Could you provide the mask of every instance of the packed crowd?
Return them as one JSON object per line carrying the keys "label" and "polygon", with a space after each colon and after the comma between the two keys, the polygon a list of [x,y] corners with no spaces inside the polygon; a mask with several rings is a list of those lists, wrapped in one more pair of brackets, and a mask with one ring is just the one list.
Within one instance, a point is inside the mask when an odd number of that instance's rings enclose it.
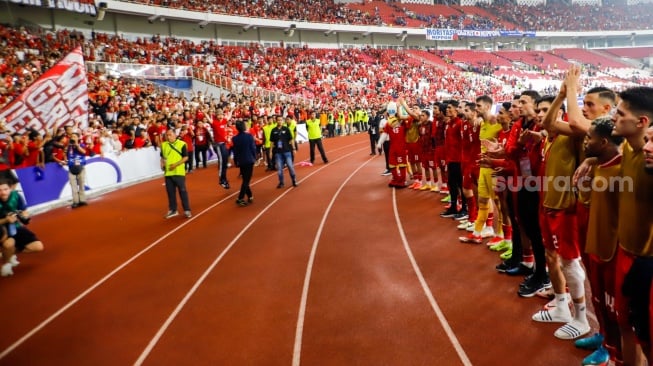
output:
{"label": "packed crowd", "polygon": [[[122,61],[190,64],[264,87],[309,88],[319,101],[314,106],[264,101],[233,94],[215,97],[198,93],[188,98],[160,92],[151,86],[89,72],[89,99],[91,111],[87,130],[70,125],[50,132],[22,131],[0,142],[5,161],[0,170],[52,162],[72,167],[87,156],[162,145],[165,131],[174,131],[188,150],[184,171],[206,166],[206,152],[222,144],[218,156],[228,152],[234,136],[245,131],[231,126],[235,121],[247,122],[249,132],[255,139],[260,163],[273,170],[271,135],[266,135],[265,126],[291,126],[319,119],[320,136],[369,131],[371,155],[385,149],[390,186],[404,189],[412,171],[412,189],[448,193],[449,206],[440,216],[455,219],[457,227],[470,233],[459,238],[462,243],[482,244],[486,238],[490,249],[503,252],[496,270],[509,275],[526,276],[516,292],[522,297],[551,296],[551,302],[532,316],[534,321],[563,323],[554,336],[576,342],[576,346],[595,350],[583,364],[602,364],[611,359],[618,364],[633,365],[638,354],[632,331],[650,360],[650,316],[651,250],[653,170],[653,88],[632,88],[618,94],[604,87],[586,90],[582,109],[576,103],[583,90],[579,68],[573,67],[566,73],[556,96],[543,96],[531,89],[502,104],[499,115],[491,115],[494,87],[407,60],[400,53],[375,50],[320,50],[221,46],[155,37],[132,42],[98,33],[84,50],[89,56],[99,60],[117,57]],[[19,38],[3,56],[8,62],[3,75],[8,97],[25,87],[20,83],[7,84],[6,75],[18,70],[51,64],[57,57],[44,51],[35,58],[17,56],[26,49],[65,50],[77,45],[81,38],[70,33],[30,36],[26,32],[0,28],[4,34]],[[42,244],[34,235],[21,241],[22,247],[3,245],[2,275],[12,275],[17,250],[42,250]],[[591,331],[587,317],[584,281],[587,274],[594,295],[592,299],[601,332],[588,338],[580,338]],[[634,184],[628,189],[602,191],[591,183],[610,177],[629,178]],[[454,86],[458,99],[443,100],[436,95],[412,93],[421,79],[435,91]],[[0,179],[0,201],[9,196],[11,184]],[[19,219],[7,214],[0,224],[16,223]],[[73,207],[85,204],[84,196],[78,196]],[[387,98],[400,95],[396,103],[384,104]],[[0,234],[5,240],[16,235],[9,232]],[[383,103],[386,115],[375,113]],[[560,178],[564,184],[553,186],[552,180]],[[220,176],[222,186],[229,189],[229,183]],[[477,89],[471,96],[463,91]],[[582,185],[571,184],[578,177]],[[568,112],[561,107],[567,101]]]}
{"label": "packed crowd", "polygon": [[651,20],[651,5],[645,3],[627,6],[609,5],[600,6],[582,5],[567,5],[559,2],[551,4],[532,6],[498,3],[482,6],[487,10],[496,15],[498,20],[517,24],[520,30],[529,30],[554,32],[565,31],[590,31],[613,30],[639,30],[650,29]]}
{"label": "packed crowd", "polygon": [[397,4],[390,2],[397,14],[391,19],[382,19],[377,12],[373,14],[352,9],[345,4],[336,4],[333,0],[322,2],[313,0],[291,1],[256,1],[250,2],[232,1],[212,3],[191,0],[181,1],[153,0],[140,0],[141,3],[187,10],[272,19],[360,25],[406,25],[405,18],[416,19],[423,22],[422,27],[432,27],[458,29],[491,30],[515,30],[514,24],[521,31],[587,31],[610,30],[636,30],[649,29],[651,22],[651,5],[643,3],[628,6],[611,4],[602,6],[586,5],[568,5],[560,2],[535,6],[519,5],[509,1],[496,1],[491,4],[480,4],[476,6],[490,12],[496,19],[491,19],[477,13],[468,18],[461,10],[460,16],[443,17],[437,14],[421,14],[409,11]]}
{"label": "packed crowd", "polygon": [[[487,93],[497,99],[505,99],[526,76],[522,75],[505,76],[505,72],[496,73],[498,68],[488,61],[481,65],[470,63],[469,70],[476,73],[461,75],[457,67],[442,68],[410,51],[386,50],[369,48],[357,49],[324,49],[265,47],[255,44],[246,47],[222,46],[213,41],[194,42],[189,40],[157,36],[139,38],[132,41],[113,35],[94,33],[92,39],[84,39],[83,34],[62,30],[55,33],[0,27],[3,37],[3,63],[0,67],[0,107],[6,105],[46,69],[76,45],[83,45],[84,58],[89,61],[184,65],[194,67],[194,76],[210,80],[217,76],[249,86],[314,100],[322,107],[341,109],[342,105],[333,105],[333,100],[338,100],[338,104],[372,106],[390,95],[401,92],[428,101],[437,100],[444,95],[467,98]],[[446,53],[439,51],[433,54],[447,61]],[[492,74],[498,77],[484,77]]]}
{"label": "packed crowd", "polygon": [[[197,168],[201,164],[206,167],[207,151],[213,141],[216,133],[212,126],[215,121],[224,118],[230,121],[243,120],[247,122],[248,127],[263,124],[274,123],[273,116],[282,115],[291,123],[305,123],[314,109],[308,105],[285,102],[270,102],[255,98],[233,94],[217,96],[206,95],[199,91],[188,98],[157,89],[152,83],[144,84],[135,80],[109,77],[105,74],[88,73],[89,115],[88,127],[76,126],[62,126],[53,131],[37,131],[33,129],[18,132],[6,131],[4,124],[0,124],[0,130],[7,132],[4,140],[0,142],[0,150],[5,158],[5,164],[0,164],[5,169],[14,169],[53,163],[67,164],[66,152],[71,135],[75,132],[84,146],[86,156],[118,154],[124,151],[152,146],[159,147],[165,131],[171,129],[188,142],[189,152],[197,151]],[[362,119],[353,116],[364,109],[346,106],[338,109],[317,109],[325,133],[332,137],[362,131]],[[231,124],[226,139],[227,150],[231,147],[231,138],[236,134],[235,127]],[[191,157],[187,170],[192,171],[194,161]]]}
{"label": "packed crowd", "polygon": [[[489,84],[484,80],[473,78],[463,78],[454,84],[447,73],[453,73],[415,59],[401,51],[368,48],[362,49],[322,49],[270,47],[264,48],[257,44],[246,47],[221,46],[211,41],[196,43],[184,40],[154,36],[150,39],[139,39],[133,42],[118,37],[98,34],[88,47],[89,60],[112,62],[158,63],[188,65],[201,69],[207,78],[211,75],[219,75],[254,86],[285,93],[301,95],[325,103],[337,97],[352,100],[351,104],[373,104],[376,93],[408,92],[417,93],[420,80],[429,86],[423,97],[434,99],[436,90],[458,95],[473,89],[494,95],[500,92],[500,83]],[[398,75],[405,80],[399,81]]]}
{"label": "packed crowd", "polygon": [[160,0],[142,0],[138,1],[145,4],[186,10],[224,14],[246,17],[254,17],[271,19],[301,21],[334,23],[353,24],[379,24],[370,15],[351,10],[331,0],[326,1],[306,0],[301,2],[285,0],[279,1],[249,1],[245,2],[234,0],[215,2],[215,3],[191,0],[178,1]]}
{"label": "packed crowd", "polygon": [[9,103],[28,83],[14,81],[15,75],[19,75],[34,63],[22,56],[34,52],[34,59],[49,56],[46,64],[50,65],[62,56],[62,52],[82,43],[85,60],[92,61],[119,62],[149,64],[171,64],[192,66],[202,71],[204,76],[220,75],[245,84],[317,100],[321,104],[336,99],[343,100],[351,106],[359,104],[370,106],[378,102],[375,98],[399,92],[404,92],[419,95],[426,100],[435,100],[437,91],[462,96],[470,92],[491,94],[500,97],[502,85],[499,81],[492,82],[480,77],[459,78],[455,71],[442,69],[417,59],[402,51],[371,49],[346,49],[338,50],[295,48],[264,48],[257,44],[246,47],[221,46],[211,40],[198,43],[186,40],[156,36],[130,41],[120,37],[95,32],[92,39],[85,40],[82,35],[65,31],[50,33],[31,32],[24,29],[0,28],[8,37],[3,40],[7,45],[5,51],[6,59],[11,61],[4,64],[2,74],[7,91],[2,93],[1,107]]}
{"label": "packed crowd", "polygon": [[43,73],[79,44],[77,33],[64,30],[54,33],[36,30],[31,32],[21,28],[7,27],[0,24],[0,109],[23,91]]}
{"label": "packed crowd", "polygon": [[[653,202],[653,87],[634,87],[617,93],[604,87],[582,89],[580,68],[573,66],[564,75],[557,94],[544,96],[533,90],[525,90],[502,104],[498,115],[490,111],[494,101],[488,95],[469,100],[445,100],[431,108],[409,105],[404,97],[388,103],[386,109],[370,122],[371,154],[384,150],[387,169],[381,174],[393,176],[387,186],[445,193],[446,209],[439,215],[468,233],[460,237],[460,243],[486,245],[492,251],[501,252],[496,272],[525,278],[516,291],[521,298],[539,296],[551,300],[532,315],[532,321],[562,324],[553,334],[559,339],[575,341],[575,346],[593,351],[583,360],[582,365],[640,365],[653,358],[651,351],[653,282],[653,216],[650,210]],[[585,281],[587,277],[591,288],[591,299],[599,325],[599,331],[592,335],[587,315]],[[582,107],[575,101],[584,94]]]}

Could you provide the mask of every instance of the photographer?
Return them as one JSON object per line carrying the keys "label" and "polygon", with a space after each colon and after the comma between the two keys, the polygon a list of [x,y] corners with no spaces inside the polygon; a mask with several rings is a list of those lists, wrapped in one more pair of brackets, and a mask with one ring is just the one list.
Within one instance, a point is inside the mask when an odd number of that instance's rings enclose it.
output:
{"label": "photographer", "polygon": [[78,133],[72,133],[70,136],[70,140],[66,149],[66,163],[68,167],[69,182],[72,190],[72,196],[73,202],[71,207],[74,208],[87,205],[85,193],[85,175],[86,153],[86,145],[81,141]]}
{"label": "photographer", "polygon": [[43,243],[29,230],[24,225],[28,224],[30,220],[30,216],[26,209],[26,204],[22,197],[14,190],[11,187],[11,183],[7,180],[1,179],[0,184],[0,242],[2,242],[2,254],[3,262],[0,268],[0,274],[4,277],[13,275],[13,268],[19,264],[15,253],[25,253],[42,251],[44,248]]}

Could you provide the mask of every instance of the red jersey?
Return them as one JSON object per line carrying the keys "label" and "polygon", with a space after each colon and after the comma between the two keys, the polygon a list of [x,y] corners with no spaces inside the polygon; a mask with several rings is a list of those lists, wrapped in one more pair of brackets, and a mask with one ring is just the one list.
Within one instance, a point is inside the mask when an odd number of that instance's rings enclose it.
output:
{"label": "red jersey", "polygon": [[438,147],[443,147],[445,144],[445,137],[446,123],[441,119],[436,119],[433,123],[432,130],[431,128],[432,136],[434,138],[435,146]]}
{"label": "red jersey", "polygon": [[238,132],[234,125],[230,126],[227,126],[225,130],[227,135],[226,138],[226,145],[227,149],[231,149],[233,145],[233,137],[238,134]]}
{"label": "red jersey", "polygon": [[260,125],[258,124],[254,124],[249,130],[249,132],[254,138],[256,146],[258,146],[263,145],[264,139],[264,132]]}
{"label": "red jersey", "polygon": [[102,151],[101,152],[102,145],[99,136],[94,136],[92,139],[93,142],[92,149],[90,149],[89,154],[90,155],[100,155]]}
{"label": "red jersey", "polygon": [[193,138],[191,133],[187,132],[185,133],[184,133],[180,136],[181,140],[185,142],[186,144],[187,150],[188,152],[192,152],[194,151]]}
{"label": "red jersey", "polygon": [[[515,166],[514,162],[510,159],[493,159],[492,164],[492,168],[503,168],[503,171],[501,175],[506,176],[511,176],[515,174]],[[497,141],[501,146],[505,147],[509,138],[511,130],[503,130],[499,132],[497,137]]]}
{"label": "red jersey", "polygon": [[[54,146],[52,150],[52,155],[55,160],[60,161],[66,160],[64,148],[56,146]],[[0,166],[1,168],[1,164]]]}
{"label": "red jersey", "polygon": [[454,117],[447,125],[445,131],[445,158],[447,163],[458,162],[458,163],[462,161],[462,129],[463,121],[458,117]]}
{"label": "red jersey", "polygon": [[508,130],[501,130],[498,135],[497,137],[497,141],[501,146],[505,147],[507,143],[510,133],[511,130],[510,129]]}
{"label": "red jersey", "polygon": [[154,144],[158,143],[157,142],[157,136],[160,136],[160,138],[163,142],[165,130],[165,126],[162,124],[158,126],[155,124],[153,124],[148,127],[147,131],[150,141]]}
{"label": "red jersey", "polygon": [[209,131],[204,127],[198,127],[195,134],[194,139],[195,146],[200,147],[204,147],[208,146],[210,138]]}
{"label": "red jersey", "polygon": [[138,136],[134,138],[134,148],[141,148],[145,146],[147,140],[140,136]]}
{"label": "red jersey", "polygon": [[462,129],[462,161],[467,164],[476,164],[477,161],[481,152],[480,137],[480,126],[476,125],[468,121],[464,121]]}
{"label": "red jersey", "polygon": [[25,146],[20,142],[14,142],[12,146],[12,150],[13,154],[10,159],[10,162],[13,168],[18,168],[25,167],[25,156],[26,158],[25,150]]}
{"label": "red jersey", "polygon": [[33,141],[30,140],[27,145],[28,149],[28,154],[25,159],[25,166],[34,166],[38,163],[38,159],[40,151],[38,144]]}
{"label": "red jersey", "polygon": [[384,132],[388,134],[390,142],[390,149],[396,151],[406,151],[405,131],[406,133],[406,124],[395,117],[390,117],[387,124],[384,127]]}
{"label": "red jersey", "polygon": [[[518,143],[519,137],[523,129],[522,124],[524,119],[520,119],[514,123],[510,131],[509,137],[505,147],[506,156],[514,162],[515,168],[515,173],[519,175],[534,175],[539,173],[542,159],[542,143],[522,145]],[[522,167],[528,167],[531,172],[522,171]],[[534,131],[540,130],[536,126],[530,129]]]}
{"label": "red jersey", "polygon": [[419,143],[423,152],[430,152],[434,151],[435,147],[433,143],[432,131],[433,123],[429,121],[419,124],[419,133],[420,137],[419,139]]}
{"label": "red jersey", "polygon": [[220,120],[214,117],[212,124],[214,141],[217,143],[226,143],[227,141],[228,131],[227,120],[224,118]]}

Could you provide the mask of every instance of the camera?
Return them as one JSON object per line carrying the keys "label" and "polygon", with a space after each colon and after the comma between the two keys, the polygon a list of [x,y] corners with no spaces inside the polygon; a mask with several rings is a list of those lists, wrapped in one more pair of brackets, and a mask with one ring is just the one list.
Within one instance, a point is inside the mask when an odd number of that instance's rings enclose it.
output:
{"label": "camera", "polygon": [[19,211],[14,211],[9,214],[11,215],[16,215],[16,216],[18,220],[21,224],[26,225],[30,223],[31,218],[25,216]]}

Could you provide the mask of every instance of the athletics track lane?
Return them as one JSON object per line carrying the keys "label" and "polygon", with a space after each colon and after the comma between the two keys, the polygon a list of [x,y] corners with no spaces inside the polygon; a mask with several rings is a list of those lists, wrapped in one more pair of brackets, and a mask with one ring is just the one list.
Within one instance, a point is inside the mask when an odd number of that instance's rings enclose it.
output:
{"label": "athletics track lane", "polygon": [[[367,163],[345,186],[333,206],[318,245],[309,289],[301,352],[302,365],[358,364],[363,365],[462,364],[418,283],[402,246],[392,208],[392,191],[385,186],[387,179],[378,175],[384,165],[379,157],[368,163],[365,134],[324,141],[331,161],[328,166],[298,167],[301,187],[289,190],[240,237],[195,292],[145,358],[145,364],[290,365],[301,292],[307,261],[319,224],[333,194],[354,170]],[[0,360],[3,365],[133,364],[198,279],[238,234],[271,202],[280,196],[274,175],[265,178],[261,167],[254,174],[256,203],[248,208],[237,208],[229,194],[237,191],[236,169],[230,169],[231,191],[218,190],[214,167],[191,174],[188,178],[195,218],[141,255]],[[551,336],[555,326],[533,324],[528,319],[543,301],[515,297],[516,280],[494,274],[495,256],[483,248],[457,244],[455,230],[450,222],[436,217],[441,206],[419,198],[429,194],[405,190],[397,192],[398,208],[407,239],[429,287],[473,365],[514,364],[503,362],[518,348],[523,355],[516,364],[579,364],[583,354]],[[166,201],[160,179],[109,194],[78,210],[60,209],[36,217],[32,226],[46,244],[46,253],[22,256],[14,278],[2,279],[3,313],[18,308],[22,316],[6,318],[0,345],[4,350],[107,274],[184,221],[162,219]],[[301,147],[297,160],[307,159],[307,144]],[[338,162],[337,158],[362,147],[357,153]],[[202,215],[198,214],[221,199],[226,199]],[[292,236],[284,228],[292,226]]]}

